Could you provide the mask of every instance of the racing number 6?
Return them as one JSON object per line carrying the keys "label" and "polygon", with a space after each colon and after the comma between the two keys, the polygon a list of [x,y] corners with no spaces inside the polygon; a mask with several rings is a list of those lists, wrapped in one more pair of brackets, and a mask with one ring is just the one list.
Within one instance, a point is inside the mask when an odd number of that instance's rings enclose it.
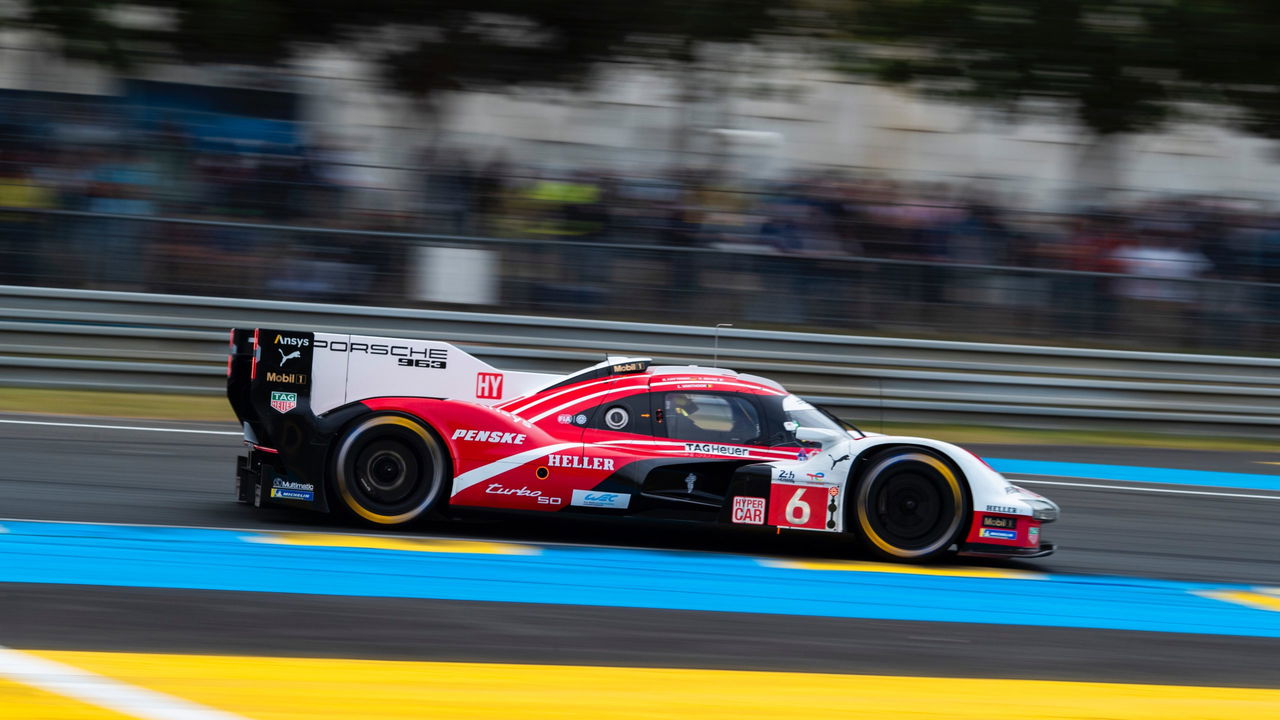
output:
{"label": "racing number 6", "polygon": [[808,503],[804,502],[802,498],[805,488],[801,487],[796,489],[795,493],[785,507],[785,517],[790,524],[797,525],[803,525],[807,524],[811,516],[811,509]]}

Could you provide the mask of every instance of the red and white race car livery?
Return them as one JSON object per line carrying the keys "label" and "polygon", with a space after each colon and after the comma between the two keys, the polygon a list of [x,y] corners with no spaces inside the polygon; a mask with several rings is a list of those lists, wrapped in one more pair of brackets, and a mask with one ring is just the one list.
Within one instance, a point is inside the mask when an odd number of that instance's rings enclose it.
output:
{"label": "red and white race car livery", "polygon": [[1040,540],[1040,526],[1057,518],[1059,508],[1049,500],[1013,485],[970,452],[932,439],[866,434],[790,393],[772,380],[715,368],[653,365],[648,358],[616,357],[568,375],[500,370],[446,342],[261,329],[232,331],[227,395],[244,428],[249,452],[238,461],[237,493],[242,502],[347,511],[375,524],[405,524],[431,513],[467,509],[648,517],[857,535],[878,553],[893,558],[922,559],[954,551],[975,555],[1033,557],[1052,553],[1053,546]]}

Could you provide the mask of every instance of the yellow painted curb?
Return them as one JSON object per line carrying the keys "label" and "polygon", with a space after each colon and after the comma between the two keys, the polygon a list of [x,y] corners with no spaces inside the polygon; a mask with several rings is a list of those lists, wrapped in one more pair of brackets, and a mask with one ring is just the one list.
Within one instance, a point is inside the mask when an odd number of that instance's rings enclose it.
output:
{"label": "yellow painted curb", "polygon": [[305,547],[350,548],[436,553],[467,554],[533,555],[540,554],[540,549],[534,546],[480,541],[410,538],[390,536],[370,536],[335,534],[274,532],[243,536],[245,541],[256,543]]}
{"label": "yellow painted curb", "polygon": [[826,560],[784,560],[768,559],[759,562],[766,567],[801,570],[901,574],[947,577],[1013,579],[1043,579],[1044,574],[1028,571],[999,568],[932,566],[916,566],[900,564],[856,561]]}
{"label": "yellow painted curb", "polygon": [[[532,720],[579,718],[738,720],[805,718],[988,720],[1003,717],[1029,717],[1057,720],[1161,720],[1191,718],[1207,720],[1280,717],[1280,690],[1018,680],[973,679],[675,669],[144,654],[30,651],[34,655],[254,720],[406,720],[413,718]],[[21,714],[0,704],[0,718],[29,720],[41,714]]]}

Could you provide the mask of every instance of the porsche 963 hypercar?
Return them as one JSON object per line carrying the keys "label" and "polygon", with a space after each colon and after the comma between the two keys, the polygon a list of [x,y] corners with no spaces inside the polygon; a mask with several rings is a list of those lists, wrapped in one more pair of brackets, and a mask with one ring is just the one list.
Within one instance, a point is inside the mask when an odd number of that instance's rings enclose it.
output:
{"label": "porsche 963 hypercar", "polygon": [[227,396],[243,427],[248,452],[237,460],[237,498],[245,503],[350,513],[376,525],[403,525],[435,512],[470,509],[656,518],[854,535],[888,559],[925,560],[953,552],[969,555],[1026,558],[1048,555],[1055,547],[1041,539],[1041,526],[1058,518],[1059,507],[1042,496],[1014,485],[974,455],[954,445],[929,439],[861,432],[768,379],[717,368],[655,365],[645,357],[616,357],[567,375],[500,370],[446,342],[265,329],[231,331]]}

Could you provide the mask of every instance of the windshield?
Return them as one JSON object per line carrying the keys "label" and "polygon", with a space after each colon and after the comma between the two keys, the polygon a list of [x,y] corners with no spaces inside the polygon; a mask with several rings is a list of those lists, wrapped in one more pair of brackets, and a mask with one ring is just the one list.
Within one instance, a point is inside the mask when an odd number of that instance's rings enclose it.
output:
{"label": "windshield", "polygon": [[794,395],[788,395],[783,400],[783,410],[787,421],[795,422],[799,427],[836,430],[842,432],[850,430],[857,431],[853,426],[840,420],[824,410],[815,407],[806,401]]}

